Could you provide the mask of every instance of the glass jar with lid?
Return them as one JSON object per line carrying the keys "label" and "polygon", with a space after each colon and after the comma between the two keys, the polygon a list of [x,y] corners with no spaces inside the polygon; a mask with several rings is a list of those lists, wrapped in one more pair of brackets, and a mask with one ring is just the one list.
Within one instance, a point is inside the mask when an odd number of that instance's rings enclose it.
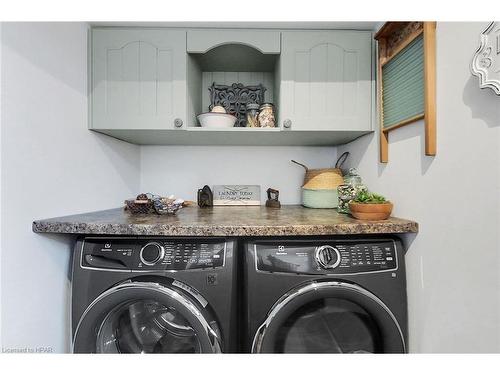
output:
{"label": "glass jar with lid", "polygon": [[361,176],[360,176],[355,168],[351,168],[348,172],[344,177],[344,184],[337,186],[338,196],[338,213],[349,213],[349,202],[355,198],[357,194],[361,191],[366,191],[367,189],[365,185],[363,185]]}
{"label": "glass jar with lid", "polygon": [[259,112],[259,104],[257,103],[248,103],[246,106],[246,127],[260,127],[258,118]]}
{"label": "glass jar with lid", "polygon": [[272,103],[264,103],[260,106],[259,110],[259,114],[258,116],[259,126],[262,127],[276,127],[275,116],[274,111],[274,107]]}

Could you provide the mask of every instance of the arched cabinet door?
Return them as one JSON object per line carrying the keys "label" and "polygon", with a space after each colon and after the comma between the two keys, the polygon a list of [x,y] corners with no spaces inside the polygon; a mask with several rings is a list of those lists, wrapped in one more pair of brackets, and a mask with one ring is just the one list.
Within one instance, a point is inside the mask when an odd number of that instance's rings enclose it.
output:
{"label": "arched cabinet door", "polygon": [[374,79],[372,57],[372,33],[365,31],[288,31],[282,33],[280,104],[279,108],[282,125],[289,130],[340,130],[344,131],[361,130],[372,130]]}
{"label": "arched cabinet door", "polygon": [[205,30],[188,30],[187,37],[187,52],[190,53],[204,54],[215,48],[226,45],[242,45],[253,48],[263,54],[280,54],[280,31],[260,30],[223,30],[207,29]]}
{"label": "arched cabinet door", "polygon": [[186,116],[186,30],[150,29],[97,28],[92,30],[91,77],[91,129],[122,129],[126,130],[143,129],[166,129],[181,128]]}

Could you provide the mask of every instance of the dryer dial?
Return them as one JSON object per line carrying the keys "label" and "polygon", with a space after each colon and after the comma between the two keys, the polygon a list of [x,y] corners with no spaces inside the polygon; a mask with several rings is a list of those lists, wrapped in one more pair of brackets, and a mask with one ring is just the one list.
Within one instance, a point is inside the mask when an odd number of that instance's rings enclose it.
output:
{"label": "dryer dial", "polygon": [[340,264],[341,258],[340,252],[335,247],[328,245],[323,245],[325,246],[320,246],[316,248],[315,257],[316,261],[321,268],[326,269],[334,269]]}
{"label": "dryer dial", "polygon": [[141,248],[140,253],[140,258],[141,262],[148,266],[152,266],[156,264],[163,259],[165,254],[165,250],[163,246],[156,242],[150,242]]}

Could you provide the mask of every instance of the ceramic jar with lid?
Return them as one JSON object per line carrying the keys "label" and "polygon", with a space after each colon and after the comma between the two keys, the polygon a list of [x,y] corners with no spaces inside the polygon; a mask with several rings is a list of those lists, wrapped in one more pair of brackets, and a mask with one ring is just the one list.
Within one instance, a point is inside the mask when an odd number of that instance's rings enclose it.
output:
{"label": "ceramic jar with lid", "polygon": [[259,112],[258,119],[260,127],[276,127],[276,124],[274,111],[274,107],[272,103],[264,103],[259,107]]}
{"label": "ceramic jar with lid", "polygon": [[258,119],[259,111],[259,104],[257,103],[248,103],[246,106],[246,127],[259,127],[259,117]]}
{"label": "ceramic jar with lid", "polygon": [[338,198],[338,213],[349,213],[349,202],[355,198],[358,192],[367,190],[366,186],[363,185],[361,176],[360,176],[355,168],[351,168],[348,173],[344,177],[344,184],[337,186]]}

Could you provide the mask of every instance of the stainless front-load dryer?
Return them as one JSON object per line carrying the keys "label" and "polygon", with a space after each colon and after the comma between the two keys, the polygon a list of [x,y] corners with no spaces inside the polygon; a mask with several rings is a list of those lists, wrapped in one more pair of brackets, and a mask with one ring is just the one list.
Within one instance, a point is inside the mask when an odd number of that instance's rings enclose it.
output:
{"label": "stainless front-load dryer", "polygon": [[244,292],[245,349],[255,353],[404,353],[407,349],[407,311],[404,254],[401,242],[396,237],[333,237],[297,238],[251,240],[244,245],[245,265]]}
{"label": "stainless front-load dryer", "polygon": [[151,238],[137,237],[87,237],[77,241],[74,255],[72,285],[72,340],[74,353],[208,353],[231,352],[237,350],[235,254],[233,241],[219,238],[173,238],[155,237]]}

